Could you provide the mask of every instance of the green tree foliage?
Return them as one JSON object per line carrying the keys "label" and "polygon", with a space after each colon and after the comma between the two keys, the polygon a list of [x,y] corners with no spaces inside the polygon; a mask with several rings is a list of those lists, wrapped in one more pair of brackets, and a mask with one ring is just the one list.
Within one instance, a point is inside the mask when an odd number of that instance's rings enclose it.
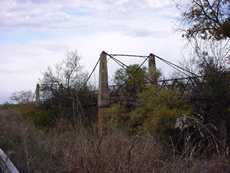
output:
{"label": "green tree foliage", "polygon": [[132,113],[132,120],[131,129],[134,133],[143,131],[145,133],[153,135],[157,135],[164,139],[168,139],[175,126],[176,118],[183,116],[187,116],[191,114],[190,107],[183,96],[178,90],[174,89],[168,89],[160,88],[156,86],[149,86],[140,94],[138,100],[140,105]]}
{"label": "green tree foliage", "polygon": [[218,40],[226,38],[230,38],[230,1],[228,0],[189,0],[188,2],[183,1],[179,1],[179,7],[180,5],[183,12],[183,14],[182,14],[185,26],[185,37],[190,38],[198,36],[203,39],[213,39]]}
{"label": "green tree foliage", "polygon": [[127,70],[121,69],[116,72],[115,79],[115,83],[120,84],[127,83],[123,90],[125,96],[130,102],[130,98],[135,97],[135,106],[132,106],[131,109],[127,109],[127,105],[116,104],[108,108],[107,124],[109,127],[122,129],[127,130],[129,134],[134,135],[140,134],[149,135],[154,135],[160,137],[161,141],[168,142],[170,136],[174,134],[176,119],[179,117],[191,115],[191,109],[189,105],[184,97],[180,91],[176,89],[172,89],[160,88],[159,86],[146,83],[146,69],[144,69],[137,71],[138,65],[130,66]]}
{"label": "green tree foliage", "polygon": [[35,127],[40,128],[44,128],[48,129],[52,127],[54,124],[57,117],[57,114],[51,110],[43,110],[39,109],[41,110],[35,108],[33,111],[28,112],[24,114],[23,114],[25,118],[32,122],[33,123]]}
{"label": "green tree foliage", "polygon": [[121,86],[120,92],[121,100],[124,102],[122,103],[128,107],[132,106],[135,101],[136,101],[138,93],[142,91],[144,87],[145,83],[146,69],[144,68],[139,68],[139,67],[136,63],[135,65],[131,65],[129,66],[125,69],[122,68],[117,71],[116,70],[114,81],[116,85]]}
{"label": "green tree foliage", "polygon": [[185,97],[181,93],[178,89],[167,89],[149,85],[144,88],[138,95],[137,101],[137,105],[134,109],[127,111],[122,105],[116,104],[107,109],[106,126],[110,129],[121,129],[131,135],[149,135],[157,137],[165,144],[169,144],[169,139],[175,135],[175,124],[178,117],[188,116],[192,116],[191,108]]}
{"label": "green tree foliage", "polygon": [[145,68],[138,68],[140,67],[136,64],[126,67],[128,68],[126,69],[124,69],[122,68],[117,71],[116,70],[114,81],[117,85],[121,85],[125,83],[126,83],[125,87],[127,87],[127,90],[133,90],[131,89],[140,90],[143,88],[145,80],[146,70]]}
{"label": "green tree foliage", "polygon": [[120,87],[119,92],[119,99],[118,103],[116,103],[110,106],[111,107],[106,110],[107,113],[105,122],[108,129],[125,129],[127,130],[129,122],[129,115],[130,111],[134,109],[136,106],[138,95],[144,88],[145,84],[146,70],[145,68],[139,68],[139,65],[136,64],[128,66],[125,70],[124,68],[119,69],[115,72],[114,83]]}

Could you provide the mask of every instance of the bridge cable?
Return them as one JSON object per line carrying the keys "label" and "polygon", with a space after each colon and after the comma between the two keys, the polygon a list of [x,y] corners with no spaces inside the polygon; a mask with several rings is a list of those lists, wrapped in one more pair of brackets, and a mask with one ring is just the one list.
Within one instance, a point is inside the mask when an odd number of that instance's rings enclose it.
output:
{"label": "bridge cable", "polygon": [[123,67],[123,68],[127,68],[129,66],[127,65],[121,61],[117,59],[111,55],[106,53],[109,57],[117,63],[119,63],[117,64]]}
{"label": "bridge cable", "polygon": [[[113,60],[119,65],[126,70],[127,70],[128,66],[121,61],[116,58],[113,56],[115,54],[106,54],[111,57],[110,58]],[[140,68],[146,61],[149,57],[150,56],[141,56],[146,58],[146,60],[140,65],[141,66],[136,69],[139,70]],[[151,84],[153,81],[151,79],[145,76],[145,77]],[[122,55],[125,56],[127,55],[119,54],[118,55],[118,56]],[[134,55],[128,55],[131,56],[136,56]],[[135,55],[138,56],[139,58],[139,55]],[[134,74],[136,72],[135,70]],[[116,53],[115,55],[117,55]]]}
{"label": "bridge cable", "polygon": [[[136,73],[139,69],[140,71],[140,69],[148,59],[149,57],[148,55],[145,59],[137,68],[133,73]],[[127,79],[122,85],[121,84],[115,92],[116,94],[121,88],[122,87],[127,84],[128,81],[130,78],[130,75],[128,79],[128,80]]]}
{"label": "bridge cable", "polygon": [[[114,58],[112,55],[108,54],[108,56],[110,56],[111,59],[114,60],[117,64],[120,65],[123,69],[127,71],[128,66],[116,58]],[[146,76],[145,77],[149,81],[152,83],[152,80],[148,78]],[[129,76],[130,77],[133,78],[132,76]],[[136,69],[139,70],[139,69]],[[124,66],[126,66],[124,67]],[[137,72],[135,71],[135,72]],[[141,66],[142,66],[142,65]],[[139,68],[139,67],[138,67]]]}
{"label": "bridge cable", "polygon": [[[114,57],[115,56],[128,56],[137,57],[141,57],[138,55],[132,55],[118,54],[108,54],[108,56],[109,56],[115,61],[119,61],[121,63],[120,65],[119,63],[117,62],[121,67],[125,69],[122,65],[121,64],[122,64],[125,66],[127,67],[125,68],[129,67]],[[165,63],[173,68],[186,75],[187,76],[189,75],[184,72],[176,68],[167,62],[165,62]],[[145,77],[146,79],[152,83],[153,81],[147,77]],[[140,56],[143,57],[148,57],[146,56]]]}
{"label": "bridge cable", "polygon": [[145,58],[149,56],[137,55],[136,55],[122,54],[109,54],[114,57],[118,56],[123,57],[134,57]]}
{"label": "bridge cable", "polygon": [[[186,72],[193,75],[193,76],[197,76],[196,74],[189,71],[169,61],[154,54],[153,54],[155,57],[162,61],[176,70],[186,75],[187,76],[191,76],[185,73]],[[145,58],[149,56],[137,55],[121,54],[108,54],[109,56],[113,56],[113,58],[117,56],[124,57],[136,57]]]}
{"label": "bridge cable", "polygon": [[182,72],[185,76],[189,76],[190,78],[190,75],[179,69],[167,62],[163,61],[165,63],[174,69],[180,72],[181,74]]}
{"label": "bridge cable", "polygon": [[[125,67],[121,64],[119,63],[123,63],[115,58],[111,58],[114,62],[115,60],[115,64],[116,63],[120,66],[126,71],[128,70],[128,66],[126,64],[125,66],[127,67]],[[128,77],[132,78],[134,77],[130,76]]]}
{"label": "bridge cable", "polygon": [[84,84],[84,86],[87,84],[92,75],[96,69],[96,68],[100,61],[100,57],[99,56],[98,60],[90,74],[86,80]]}
{"label": "bridge cable", "polygon": [[[155,57],[169,65],[175,69],[178,68],[177,70],[181,71],[180,72],[184,71],[183,73],[185,74],[184,72],[188,72],[187,73],[194,75],[192,76],[198,76],[198,75],[194,73],[179,66],[165,59],[160,57],[157,55],[153,54]],[[190,76],[188,74],[185,75]]]}

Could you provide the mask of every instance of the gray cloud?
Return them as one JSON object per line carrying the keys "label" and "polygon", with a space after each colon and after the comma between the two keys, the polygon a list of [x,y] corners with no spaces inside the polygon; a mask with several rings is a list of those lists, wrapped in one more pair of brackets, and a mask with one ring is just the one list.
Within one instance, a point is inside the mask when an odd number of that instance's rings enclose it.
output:
{"label": "gray cloud", "polygon": [[[157,27],[151,27],[146,30],[146,25],[152,26],[154,21],[155,20],[163,16],[168,15],[168,10],[162,10],[169,7],[172,2],[169,0],[159,1],[161,0],[116,0],[118,1],[110,0],[67,0],[63,1],[39,0],[2,0],[0,3],[0,30],[8,30],[12,31],[21,29],[23,30],[39,32],[71,32],[75,31],[86,32],[92,31],[90,32],[115,31],[118,29],[118,31],[126,33],[130,32],[130,34],[136,33],[140,36],[147,36],[151,34],[159,33],[159,29],[154,29]],[[171,17],[175,15],[174,13],[170,13]],[[147,30],[149,32],[142,32]],[[162,22],[157,24],[161,25]],[[152,19],[152,21],[148,20]]]}

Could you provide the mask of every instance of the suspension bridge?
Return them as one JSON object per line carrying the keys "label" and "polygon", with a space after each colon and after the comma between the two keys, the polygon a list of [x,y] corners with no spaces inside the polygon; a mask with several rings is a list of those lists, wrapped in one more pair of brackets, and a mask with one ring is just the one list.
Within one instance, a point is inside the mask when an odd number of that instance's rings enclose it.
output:
{"label": "suspension bridge", "polygon": [[[92,77],[92,76],[99,65],[99,81],[98,90],[93,92],[97,94],[97,101],[96,105],[92,105],[98,107],[98,120],[101,120],[105,113],[105,108],[109,107],[112,103],[117,102],[121,99],[120,94],[120,90],[126,86],[129,79],[134,78],[131,73],[127,81],[120,85],[109,85],[108,78],[108,59],[110,59],[121,67],[127,71],[128,65],[121,61],[118,57],[131,58],[138,58],[142,61],[136,69],[136,71],[141,70],[144,64],[148,63],[147,74],[144,78],[146,85],[155,85],[161,88],[170,88],[177,87],[180,83],[180,87],[185,91],[192,85],[193,85],[194,81],[201,77],[180,66],[152,53],[146,56],[140,55],[118,54],[110,54],[104,51],[102,51],[97,61],[89,75],[86,80],[84,84],[86,86]],[[183,75],[184,76],[180,78],[176,78],[164,79],[159,80],[157,76],[156,59],[166,64]],[[36,103],[39,104],[40,102],[40,95],[41,85],[44,89],[44,84],[37,84],[35,95]],[[53,85],[50,87],[59,87]],[[134,102],[131,99],[130,102]]]}

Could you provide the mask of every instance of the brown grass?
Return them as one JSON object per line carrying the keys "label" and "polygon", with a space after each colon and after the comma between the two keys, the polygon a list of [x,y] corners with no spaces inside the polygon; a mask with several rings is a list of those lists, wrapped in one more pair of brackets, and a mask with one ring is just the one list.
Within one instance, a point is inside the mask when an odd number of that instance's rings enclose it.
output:
{"label": "brown grass", "polygon": [[228,159],[220,156],[207,159],[182,158],[179,156],[175,156],[169,151],[164,148],[152,137],[129,137],[118,132],[99,137],[91,129],[90,133],[84,129],[80,128],[76,130],[71,129],[63,120],[58,123],[57,128],[49,132],[40,131],[21,118],[20,114],[13,110],[9,109],[0,109],[0,146],[8,155],[12,160],[21,173],[147,173],[152,172],[161,173],[172,173],[176,172],[183,173],[195,173],[199,172],[216,173],[227,173],[230,169]]}

